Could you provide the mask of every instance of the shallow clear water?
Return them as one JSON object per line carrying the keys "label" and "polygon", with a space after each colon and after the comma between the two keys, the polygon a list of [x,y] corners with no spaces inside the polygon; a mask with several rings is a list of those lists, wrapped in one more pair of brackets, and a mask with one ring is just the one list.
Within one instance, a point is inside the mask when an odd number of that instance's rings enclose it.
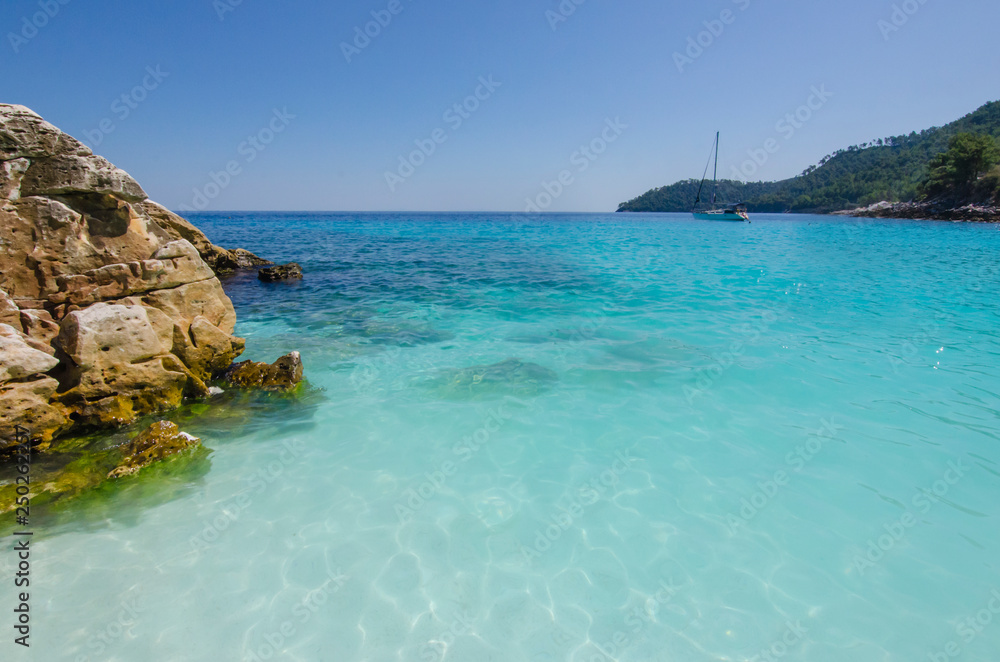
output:
{"label": "shallow clear water", "polygon": [[[262,397],[242,404],[222,398],[219,408],[184,422],[214,453],[186,472],[150,475],[50,509],[37,517],[33,569],[33,660],[307,660],[311,661],[790,660],[880,662],[936,659],[997,660],[1000,641],[1000,558],[1000,271],[998,226],[757,215],[752,225],[695,222],[681,216],[604,216],[216,214],[192,218],[217,242],[304,265],[304,282],[266,286],[245,275],[227,281],[251,358],[269,361],[294,348],[302,353],[311,390],[299,401]],[[12,573],[11,554],[2,554],[0,571]]]}

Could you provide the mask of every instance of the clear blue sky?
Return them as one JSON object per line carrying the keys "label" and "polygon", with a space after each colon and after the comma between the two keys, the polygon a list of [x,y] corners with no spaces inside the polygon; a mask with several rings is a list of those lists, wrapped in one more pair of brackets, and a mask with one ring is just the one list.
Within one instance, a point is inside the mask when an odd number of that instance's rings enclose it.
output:
{"label": "clear blue sky", "polygon": [[[945,124],[1000,96],[1000,50],[995,46],[1000,7],[995,0],[907,0],[916,11],[897,31],[886,32],[896,0],[717,0],[681,3],[656,0],[586,0],[553,29],[547,10],[559,11],[557,0],[447,3],[400,0],[390,24],[348,63],[341,47],[390,0],[342,2],[203,0],[120,2],[42,0],[58,11],[35,33],[22,22],[40,10],[39,0],[5,0],[0,7],[0,101],[27,105],[64,130],[82,138],[114,123],[95,150],[135,176],[153,198],[175,209],[195,202],[194,191],[212,183],[209,174],[236,160],[239,172],[206,203],[209,210],[521,210],[564,170],[574,178],[547,208],[552,211],[606,211],[652,187],[700,175],[716,129],[724,132],[720,168],[724,175],[772,137],[781,145],[752,179],[791,177],[833,150],[867,140]],[[392,192],[384,176],[437,129],[443,143]],[[811,86],[824,86],[833,96],[792,136],[776,131],[776,123],[808,100]],[[679,71],[673,57],[727,9],[730,22],[698,58]],[[461,124],[444,114],[490,76],[501,84]],[[582,171],[578,148],[601,136],[608,118],[628,125],[611,145]],[[268,126],[276,108],[295,115],[262,151],[242,142]],[[130,109],[119,99],[145,80],[151,89]],[[146,73],[147,66],[170,75],[158,82]],[[11,44],[10,32],[31,38]]]}

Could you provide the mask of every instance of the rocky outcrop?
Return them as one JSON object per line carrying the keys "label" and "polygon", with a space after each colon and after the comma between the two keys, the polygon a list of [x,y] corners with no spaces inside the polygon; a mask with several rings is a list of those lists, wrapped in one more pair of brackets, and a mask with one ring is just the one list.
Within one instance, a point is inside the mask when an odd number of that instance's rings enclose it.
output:
{"label": "rocky outcrop", "polygon": [[1000,207],[978,204],[956,205],[952,203],[938,201],[922,202],[899,202],[895,203],[884,201],[863,208],[842,212],[836,212],[836,215],[871,218],[881,218],[919,220],[936,220],[982,222],[1000,222]]}
{"label": "rocky outcrop", "polygon": [[239,388],[275,391],[289,391],[293,389],[303,380],[303,366],[299,352],[293,352],[278,359],[272,364],[257,362],[246,361],[235,364],[225,373],[224,378],[229,385]]}
{"label": "rocky outcrop", "polygon": [[258,272],[258,279],[264,282],[276,282],[288,280],[303,279],[303,272],[301,266],[297,263],[293,262],[288,264],[260,269]]}
{"label": "rocky outcrop", "polygon": [[133,178],[24,107],[0,104],[0,411],[0,429],[20,424],[46,441],[76,426],[128,425],[141,416],[178,407],[184,397],[207,397],[207,381],[225,371],[243,351],[245,341],[233,336],[236,316],[216,274],[266,262],[245,251],[217,248],[193,225],[152,201]]}
{"label": "rocky outcrop", "polygon": [[140,204],[142,209],[162,228],[176,238],[185,239],[193,245],[206,263],[218,274],[230,273],[240,269],[274,264],[243,249],[226,250],[212,244],[203,233],[185,219],[154,202],[148,200]]}

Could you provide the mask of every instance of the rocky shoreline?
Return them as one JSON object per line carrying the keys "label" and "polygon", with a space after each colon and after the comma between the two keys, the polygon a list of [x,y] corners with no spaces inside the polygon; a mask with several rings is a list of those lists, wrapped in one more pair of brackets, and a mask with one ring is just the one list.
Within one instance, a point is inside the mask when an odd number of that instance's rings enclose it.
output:
{"label": "rocky shoreline", "polygon": [[[47,450],[62,436],[131,425],[142,418],[175,410],[182,402],[208,398],[219,391],[209,383],[220,379],[238,389],[293,390],[303,377],[297,351],[271,364],[233,362],[244,352],[245,340],[233,335],[237,316],[218,275],[272,264],[243,249],[229,250],[216,246],[191,223],[151,200],[133,178],[23,106],[0,104],[0,419],[0,453],[10,450],[15,425],[30,430],[38,452]],[[171,454],[148,447],[141,454],[151,461]],[[135,463],[113,475],[127,475],[137,470]],[[185,439],[172,433],[164,439]],[[190,444],[176,443],[178,450]]]}
{"label": "rocky shoreline", "polygon": [[962,206],[932,202],[905,202],[893,203],[884,201],[867,207],[834,213],[838,215],[857,217],[922,220],[937,220],[963,222],[1000,222],[1000,207],[975,204],[970,204]]}

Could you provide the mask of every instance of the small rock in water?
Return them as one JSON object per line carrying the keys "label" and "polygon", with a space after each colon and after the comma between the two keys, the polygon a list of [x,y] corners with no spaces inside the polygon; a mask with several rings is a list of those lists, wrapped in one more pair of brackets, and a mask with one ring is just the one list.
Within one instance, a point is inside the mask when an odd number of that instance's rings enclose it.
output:
{"label": "small rock in water", "polygon": [[232,386],[240,388],[269,390],[274,391],[284,391],[291,390],[303,380],[303,366],[299,352],[293,352],[278,359],[272,364],[260,362],[245,361],[233,364],[225,374],[224,379]]}
{"label": "small rock in water", "polygon": [[258,271],[258,279],[264,282],[277,282],[286,280],[303,279],[302,267],[297,263],[293,262],[284,265],[280,265],[272,267],[263,268]]}
{"label": "small rock in water", "polygon": [[179,430],[177,424],[167,421],[158,421],[145,430],[121,448],[124,458],[108,475],[108,478],[116,478],[136,474],[142,469],[157,461],[201,444],[200,439]]}

